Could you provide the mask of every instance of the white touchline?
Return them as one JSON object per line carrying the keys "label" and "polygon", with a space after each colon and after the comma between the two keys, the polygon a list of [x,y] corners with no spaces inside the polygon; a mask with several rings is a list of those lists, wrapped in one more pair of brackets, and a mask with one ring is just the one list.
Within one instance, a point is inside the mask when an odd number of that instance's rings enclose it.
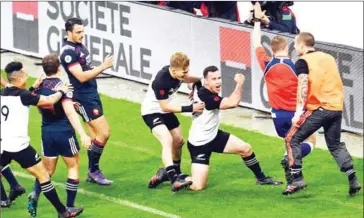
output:
{"label": "white touchline", "polygon": [[[145,206],[140,205],[129,201],[120,199],[102,194],[97,193],[85,190],[86,189],[78,188],[78,192],[89,196],[98,198],[100,199],[109,201],[114,203],[144,211],[158,215],[165,217],[172,218],[181,218],[180,216],[162,211],[152,208]],[[17,176],[28,179],[30,179],[34,180],[35,178],[32,176],[28,174],[23,173],[14,171],[13,173]],[[52,181],[53,185],[65,189],[65,184]]]}

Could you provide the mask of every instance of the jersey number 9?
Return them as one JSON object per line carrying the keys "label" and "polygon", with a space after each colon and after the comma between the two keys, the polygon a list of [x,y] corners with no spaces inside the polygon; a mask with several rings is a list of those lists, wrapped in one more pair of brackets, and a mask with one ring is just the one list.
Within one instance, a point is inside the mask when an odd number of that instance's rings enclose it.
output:
{"label": "jersey number 9", "polygon": [[7,121],[9,113],[9,109],[8,106],[4,105],[2,106],[1,107],[1,115],[5,117],[4,120],[5,121]]}

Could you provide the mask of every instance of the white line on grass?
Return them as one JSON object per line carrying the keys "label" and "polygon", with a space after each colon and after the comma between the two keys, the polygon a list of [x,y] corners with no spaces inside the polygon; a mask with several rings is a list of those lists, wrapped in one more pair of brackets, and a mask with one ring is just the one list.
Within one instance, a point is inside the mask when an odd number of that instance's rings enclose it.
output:
{"label": "white line on grass", "polygon": [[[120,199],[102,194],[97,193],[85,190],[86,189],[78,188],[78,192],[89,196],[99,198],[99,199],[108,201],[125,206],[133,208],[151,213],[165,217],[172,218],[181,218],[180,216],[173,214],[169,213],[149,207],[144,206],[125,200]],[[15,175],[23,178],[28,179],[34,180],[34,177],[28,174],[23,173],[19,172],[14,172]],[[64,184],[52,181],[53,185],[60,187],[64,189],[66,188]]]}

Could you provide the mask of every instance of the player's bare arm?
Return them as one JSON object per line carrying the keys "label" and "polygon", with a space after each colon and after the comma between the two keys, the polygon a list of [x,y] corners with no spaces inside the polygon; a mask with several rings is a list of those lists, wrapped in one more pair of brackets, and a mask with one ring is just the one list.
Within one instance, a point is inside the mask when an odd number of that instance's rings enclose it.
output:
{"label": "player's bare arm", "polygon": [[261,24],[259,20],[255,20],[254,24],[253,37],[253,43],[254,49],[257,49],[259,47],[263,47],[261,43]]}
{"label": "player's bare arm", "polygon": [[204,108],[205,107],[203,102],[194,103],[194,104],[187,106],[175,106],[170,104],[168,100],[161,100],[157,101],[159,102],[161,109],[165,112],[175,113],[194,112],[202,112]]}
{"label": "player's bare arm", "polygon": [[188,73],[186,76],[185,74],[183,81],[186,83],[195,83],[201,80],[201,78],[189,75]]}
{"label": "player's bare arm", "polygon": [[91,139],[86,133],[83,128],[78,115],[74,107],[73,102],[72,100],[65,100],[63,101],[62,102],[62,106],[64,110],[66,115],[72,126],[80,136],[81,138],[81,142],[84,147],[88,149],[91,144]]}
{"label": "player's bare arm", "polygon": [[66,84],[61,86],[60,87],[57,92],[53,94],[48,96],[40,95],[39,102],[38,100],[37,106],[43,106],[52,105],[59,101],[66,92],[72,91],[72,87],[70,84]]}
{"label": "player's bare arm", "polygon": [[245,78],[243,74],[237,73],[234,78],[235,82],[236,80],[236,85],[235,89],[228,98],[223,98],[220,105],[220,109],[223,110],[238,107],[240,102],[241,102],[242,96],[242,91]]}
{"label": "player's bare arm", "polygon": [[6,87],[8,84],[8,82],[4,79],[2,75],[1,76],[1,86]]}
{"label": "player's bare arm", "polygon": [[303,108],[304,103],[306,102],[308,91],[308,74],[300,74],[298,77],[298,82],[297,99],[297,103],[301,105]]}
{"label": "player's bare arm", "polygon": [[85,71],[83,71],[81,65],[79,64],[74,65],[69,68],[69,70],[81,83],[86,82],[89,80],[93,79],[105,70],[110,68],[113,66],[114,58],[113,56],[107,55],[104,60],[103,64],[100,65],[96,67],[91,70]]}

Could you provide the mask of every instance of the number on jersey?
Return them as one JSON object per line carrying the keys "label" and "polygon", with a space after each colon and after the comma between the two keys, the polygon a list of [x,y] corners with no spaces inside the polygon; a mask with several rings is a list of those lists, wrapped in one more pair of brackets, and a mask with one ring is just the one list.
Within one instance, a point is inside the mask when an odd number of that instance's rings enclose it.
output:
{"label": "number on jersey", "polygon": [[7,121],[9,114],[10,111],[9,110],[8,106],[4,105],[2,106],[1,107],[1,116],[4,117],[4,121]]}

